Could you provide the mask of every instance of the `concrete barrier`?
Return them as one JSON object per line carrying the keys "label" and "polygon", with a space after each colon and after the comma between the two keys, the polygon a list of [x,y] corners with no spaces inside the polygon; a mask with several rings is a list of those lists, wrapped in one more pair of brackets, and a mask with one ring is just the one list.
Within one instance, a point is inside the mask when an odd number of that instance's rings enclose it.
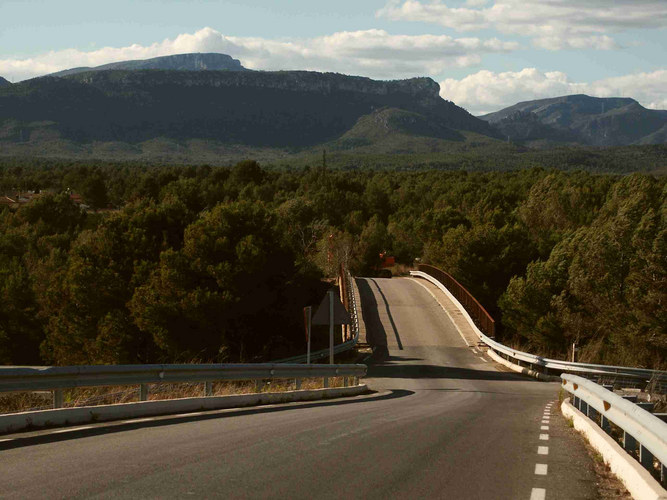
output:
{"label": "concrete barrier", "polygon": [[561,405],[561,411],[566,418],[571,418],[575,429],[584,435],[590,444],[603,458],[605,462],[624,485],[635,499],[658,500],[667,500],[667,491],[651,475],[643,466],[632,457],[610,436],[585,415],[574,407],[568,397]]}
{"label": "concrete barrier", "polygon": [[365,384],[348,387],[266,393],[262,393],[222,396],[187,398],[170,400],[146,401],[120,404],[46,410],[0,415],[0,433],[9,433],[28,429],[82,424],[96,422],[193,412],[285,403],[299,401],[309,401],[361,395],[369,390]]}
{"label": "concrete barrier", "polygon": [[506,360],[496,353],[491,349],[488,349],[486,353],[491,358],[498,363],[503,365],[518,373],[524,374],[542,381],[551,382],[559,382],[561,381],[560,377],[556,376],[547,375],[528,368],[522,367],[511,362]]}

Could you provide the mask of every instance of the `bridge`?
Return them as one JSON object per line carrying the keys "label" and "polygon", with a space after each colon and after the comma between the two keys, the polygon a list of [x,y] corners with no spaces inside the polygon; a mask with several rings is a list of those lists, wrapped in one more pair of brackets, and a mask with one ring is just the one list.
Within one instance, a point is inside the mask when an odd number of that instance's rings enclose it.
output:
{"label": "bridge", "polygon": [[425,279],[407,278],[358,278],[356,282],[361,305],[360,340],[375,348],[364,383],[377,392],[343,399],[258,406],[96,423],[73,429],[39,430],[0,436],[0,489],[2,498],[57,497],[182,497],[361,498],[499,498],[516,499],[597,498],[597,478],[592,458],[581,438],[559,413],[560,382],[543,382],[517,373],[496,362],[478,346],[479,337],[463,313],[442,289]]}

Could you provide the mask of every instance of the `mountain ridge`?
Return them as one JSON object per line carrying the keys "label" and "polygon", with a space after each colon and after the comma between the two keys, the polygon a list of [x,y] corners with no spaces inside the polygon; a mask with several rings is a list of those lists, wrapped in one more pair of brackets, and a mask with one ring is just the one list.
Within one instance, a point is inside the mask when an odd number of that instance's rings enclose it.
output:
{"label": "mountain ridge", "polygon": [[112,70],[83,72],[60,77],[49,76],[32,79],[0,89],[0,141],[17,142],[64,139],[80,144],[95,142],[117,142],[136,144],[159,138],[181,141],[194,139],[261,147],[294,148],[310,147],[336,140],[353,127],[361,117],[383,108],[395,108],[417,116],[422,130],[435,130],[460,142],[466,138],[455,131],[464,130],[498,138],[493,127],[452,103],[441,98],[439,84],[430,78],[384,81],[338,74],[301,71],[188,71],[154,70]]}
{"label": "mountain ridge", "polygon": [[216,53],[186,53],[139,60],[131,60],[115,62],[93,67],[77,67],[49,74],[44,76],[62,77],[81,73],[114,70],[146,70],[150,69],[157,70],[200,71],[251,71],[242,66],[240,61],[226,54]]}
{"label": "mountain ridge", "polygon": [[0,154],[37,150],[62,151],[64,156],[77,151],[104,151],[104,155],[133,155],[139,150],[162,150],[168,156],[185,144],[195,144],[194,149],[242,151],[269,149],[286,153],[323,148],[355,154],[428,154],[481,148],[490,152],[508,140],[519,149],[570,146],[614,146],[662,144],[667,142],[667,111],[648,110],[631,98],[598,98],[577,94],[522,102],[478,118],[440,95],[440,85],[428,76],[398,80],[374,80],[367,77],[309,71],[252,71],[228,55],[215,53],[193,53],[113,63],[92,68],[75,68],[13,84],[0,77]]}
{"label": "mountain ridge", "polygon": [[532,147],[548,147],[560,144],[573,144],[593,146],[620,146],[636,144],[655,144],[664,142],[665,132],[660,132],[667,124],[667,111],[646,109],[632,98],[621,97],[601,98],[588,96],[584,94],[575,94],[565,96],[521,102],[493,113],[478,117],[496,127],[502,134],[513,140]]}

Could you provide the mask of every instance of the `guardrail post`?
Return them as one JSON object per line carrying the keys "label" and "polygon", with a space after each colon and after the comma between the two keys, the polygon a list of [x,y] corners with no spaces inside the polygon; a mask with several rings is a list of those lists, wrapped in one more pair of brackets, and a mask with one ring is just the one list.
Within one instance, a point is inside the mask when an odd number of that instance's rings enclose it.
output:
{"label": "guardrail post", "polygon": [[210,381],[206,381],[204,384],[204,396],[207,397],[208,397],[212,396],[213,391],[212,386],[212,382]]}
{"label": "guardrail post", "polygon": [[349,377],[345,376],[344,378],[343,376],[343,381],[344,387],[348,387],[349,385]]}
{"label": "guardrail post", "polygon": [[324,377],[323,380],[323,387],[325,388],[329,388],[329,379],[328,377]]}
{"label": "guardrail post", "polygon": [[580,399],[580,407],[581,405],[580,411],[585,415],[588,417],[589,415],[588,409],[589,407],[588,403]]}
{"label": "guardrail post", "polygon": [[262,391],[263,385],[263,381],[261,380],[256,380],[255,383],[255,391],[256,393],[260,393]]}
{"label": "guardrail post", "polygon": [[639,460],[643,467],[650,471],[654,470],[653,469],[653,461],[654,457],[644,446],[640,444]]}
{"label": "guardrail post", "polygon": [[603,415],[601,415],[601,422],[600,426],[608,435],[611,431],[611,425],[609,420]]}
{"label": "guardrail post", "polygon": [[637,446],[637,442],[633,436],[624,431],[623,434],[623,448],[627,451],[632,453],[636,450]]}
{"label": "guardrail post", "polygon": [[148,399],[148,385],[146,384],[140,384],[140,388],[139,393],[140,401],[147,401]]}
{"label": "guardrail post", "polygon": [[63,390],[61,389],[57,389],[53,390],[53,408],[55,409],[64,407],[63,406]]}

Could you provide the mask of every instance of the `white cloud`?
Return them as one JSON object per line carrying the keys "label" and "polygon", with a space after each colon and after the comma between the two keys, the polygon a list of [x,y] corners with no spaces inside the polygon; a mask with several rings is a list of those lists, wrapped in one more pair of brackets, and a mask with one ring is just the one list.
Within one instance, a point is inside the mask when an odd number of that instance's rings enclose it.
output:
{"label": "white cloud", "polygon": [[667,24],[667,2],[663,0],[566,0],[496,0],[489,6],[478,0],[468,0],[464,7],[449,7],[446,0],[435,0],[428,2],[420,0],[391,0],[381,9],[377,11],[376,15],[395,20],[404,20],[434,23],[459,31],[470,31],[493,28],[503,33],[532,37],[537,46],[551,50],[588,48],[601,49],[611,49],[619,47],[607,34],[621,32],[632,29],[664,28]]}
{"label": "white cloud", "polygon": [[522,101],[581,93],[599,97],[632,97],[646,107],[656,109],[667,109],[667,69],[646,73],[638,73],[604,79],[588,83],[574,82],[563,72],[541,72],[534,68],[526,68],[520,71],[497,73],[484,70],[467,76],[460,80],[448,79],[440,82],[442,97],[468,109],[472,113],[478,115],[499,110]]}
{"label": "white cloud", "polygon": [[244,66],[254,69],[296,69],[326,71],[335,71],[351,74],[360,74],[377,78],[390,78],[437,74],[449,67],[465,67],[479,63],[482,55],[489,53],[508,52],[518,49],[519,45],[513,42],[505,42],[497,39],[455,38],[444,35],[393,35],[381,30],[370,30],[338,33],[310,39],[271,39],[227,36],[211,28],[204,28],[192,34],[182,34],[173,39],[168,39],[145,46],[135,44],[122,48],[107,47],[87,52],[71,49],[51,52],[27,59],[0,59],[0,75],[15,81],[78,66],[94,66],[117,61],[148,58],[173,54],[195,52],[221,52],[240,59]]}

